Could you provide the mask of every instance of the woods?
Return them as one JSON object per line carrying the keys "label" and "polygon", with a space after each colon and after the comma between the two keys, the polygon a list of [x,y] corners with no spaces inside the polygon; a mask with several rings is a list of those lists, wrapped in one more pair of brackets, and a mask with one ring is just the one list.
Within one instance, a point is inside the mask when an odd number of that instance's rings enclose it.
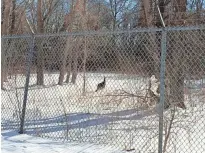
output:
{"label": "woods", "polygon": [[[166,1],[162,0],[157,1],[153,0],[80,0],[39,0],[35,1],[21,0],[2,0],[2,19],[1,23],[2,27],[2,35],[17,34],[25,34],[30,32],[39,33],[56,33],[66,31],[70,32],[75,29],[75,31],[87,31],[112,30],[133,29],[139,27],[151,27],[155,26],[160,27],[159,17],[157,9],[157,5],[158,5],[163,16],[166,26],[177,26],[198,25],[204,23],[204,0],[181,0],[177,1],[171,0]],[[83,20],[79,20],[82,18],[83,16]]]}
{"label": "woods", "polygon": [[203,150],[204,132],[205,80],[205,0],[200,0],[2,0],[1,41],[1,65],[2,117],[2,129],[19,129],[19,133],[27,133],[48,138],[66,141],[76,141],[93,143],[111,144],[126,151],[145,152],[190,152]]}
{"label": "woods", "polygon": [[[47,33],[69,33],[99,31],[109,31],[132,30],[141,27],[141,28],[154,27],[161,28],[162,26],[157,8],[158,5],[164,20],[166,27],[198,25],[204,24],[205,1],[201,0],[181,0],[177,1],[171,0],[167,1],[163,0],[156,1],[152,0],[85,0],[33,0],[29,1],[25,0],[2,0],[2,19],[1,23],[2,35],[31,34],[36,34],[41,35]],[[75,85],[78,73],[82,70],[83,61],[85,71],[100,71],[98,70],[119,72],[122,71],[128,71],[125,73],[137,73],[138,69],[148,76],[155,75],[159,80],[160,51],[161,33],[157,32],[152,34],[148,34],[140,37],[133,34],[129,36],[115,35],[109,35],[93,39],[88,37],[74,36],[70,36],[58,38],[50,37],[45,41],[39,37],[35,42],[35,62],[34,66],[37,74],[37,85],[44,85],[44,73],[48,70],[47,66],[50,64],[49,68],[59,71],[59,79],[58,84],[69,83],[70,81]],[[168,105],[177,101],[180,108],[185,108],[184,104],[183,87],[185,76],[185,71],[188,66],[187,61],[189,57],[181,59],[187,55],[184,49],[178,47],[187,44],[187,40],[181,35],[181,42],[178,41],[179,35],[173,34],[168,45],[167,68],[166,74],[167,78],[166,84],[169,92],[166,96]],[[2,68],[2,81],[1,88],[6,80],[8,73],[4,66]],[[7,65],[11,59],[7,58],[2,65]],[[146,57],[144,61],[139,62],[142,57]],[[176,99],[169,98],[170,94],[173,95]],[[131,65],[129,71],[125,66]],[[84,54],[86,48],[86,60]],[[6,55],[8,50],[4,49]],[[122,60],[122,55],[126,60]],[[139,61],[129,63],[129,61]],[[87,46],[85,49],[85,41]],[[115,65],[116,62],[120,64]],[[173,59],[172,57],[178,57]]]}

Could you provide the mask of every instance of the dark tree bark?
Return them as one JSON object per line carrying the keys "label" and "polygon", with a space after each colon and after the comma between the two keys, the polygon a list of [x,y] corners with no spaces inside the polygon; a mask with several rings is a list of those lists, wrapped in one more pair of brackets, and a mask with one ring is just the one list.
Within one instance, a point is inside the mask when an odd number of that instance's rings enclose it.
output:
{"label": "dark tree bark", "polygon": [[60,67],[60,71],[59,78],[58,85],[62,85],[63,83],[65,72],[65,67],[63,63],[64,63],[64,61]]}
{"label": "dark tree bark", "polygon": [[12,8],[11,21],[11,25],[10,34],[15,34],[15,23],[16,17],[15,13],[16,5],[16,0],[12,0]]}
{"label": "dark tree bark", "polygon": [[[167,62],[166,73],[166,77],[168,81],[167,89],[165,90],[169,91],[169,96],[167,93],[166,97],[168,98],[167,101],[168,103],[179,107],[183,109],[187,108],[186,107],[184,103],[184,82],[185,58],[184,59],[185,52],[182,48],[181,45],[186,43],[183,36],[183,33],[180,33],[174,32],[168,36],[173,38],[170,39],[169,45],[170,43],[170,47],[167,47],[167,53],[168,51],[167,57],[166,64]],[[186,0],[178,0],[180,1],[176,1],[176,8],[178,9],[175,9],[176,13],[186,12]],[[179,18],[183,19],[183,15]]]}
{"label": "dark tree bark", "polygon": [[[8,7],[9,5],[10,4],[5,2],[7,1],[3,0],[2,3],[2,14],[1,25],[2,25],[1,29],[1,33],[2,35],[6,35],[10,32],[8,30],[9,24],[9,18],[10,8]],[[4,83],[7,79],[8,72],[7,67],[8,63],[8,59],[6,53],[7,55],[7,51],[10,46],[10,41],[9,41],[7,46],[4,48],[7,48],[2,50],[1,63],[1,89],[3,89],[3,81]]]}
{"label": "dark tree bark", "polygon": [[69,51],[68,61],[68,65],[66,69],[67,71],[66,83],[69,83],[70,75],[71,75],[72,61],[72,50]]}
{"label": "dark tree bark", "polygon": [[[39,45],[37,47],[37,85],[43,85],[44,83],[44,74],[43,70],[44,66],[43,56],[43,52],[42,47],[40,42]],[[42,0],[38,0],[37,5],[37,32],[39,33],[43,33],[44,31],[43,15],[42,12]]]}
{"label": "dark tree bark", "polygon": [[1,89],[3,89],[3,83],[6,79],[7,75],[6,73],[6,69],[5,60],[6,62],[5,57],[5,51],[3,48],[1,51]]}
{"label": "dark tree bark", "polygon": [[[171,48],[167,48],[167,50],[172,52],[171,56],[167,54],[167,58],[166,62],[168,66],[166,66],[166,79],[165,83],[166,87],[165,96],[165,102],[164,106],[165,108],[169,107],[170,104],[175,105],[181,108],[186,108],[184,102],[184,87],[183,60],[183,51],[179,51],[177,47],[175,47],[177,44],[177,39],[172,39],[172,42],[169,42]],[[159,80],[160,58],[160,54],[161,50],[160,48],[162,40],[162,36],[161,32],[156,32],[156,35],[149,34],[149,38],[151,43],[148,45],[146,45],[146,49],[149,53],[151,59],[153,59],[153,64],[154,74]],[[152,11],[148,8],[152,8],[150,6],[149,0],[143,0],[142,4],[142,10],[143,10],[140,17],[141,21],[142,22],[140,26],[152,26]],[[186,10],[186,0],[180,0],[182,1],[177,1],[177,6],[178,6],[176,10],[178,12],[185,12]],[[164,13],[165,15],[166,10],[167,2],[166,4],[164,0],[159,0],[158,2],[159,8],[163,18]],[[162,23],[158,11],[155,18],[157,19],[157,20],[155,24],[157,27],[162,27]],[[154,47],[153,44],[157,44]],[[178,53],[181,52],[180,54]]]}

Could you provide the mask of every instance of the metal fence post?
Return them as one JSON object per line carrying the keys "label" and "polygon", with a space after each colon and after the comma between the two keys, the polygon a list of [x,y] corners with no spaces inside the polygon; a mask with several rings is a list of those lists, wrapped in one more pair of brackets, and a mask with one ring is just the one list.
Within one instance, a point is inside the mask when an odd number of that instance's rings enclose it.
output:
{"label": "metal fence post", "polygon": [[34,37],[32,34],[31,41],[29,41],[29,50],[26,62],[26,81],[24,91],[24,95],[23,104],[21,116],[20,121],[20,129],[19,133],[22,134],[24,133],[24,126],[25,118],[26,106],[28,94],[28,90],[30,75],[30,71],[32,63],[32,60],[34,48]]}
{"label": "metal fence post", "polygon": [[166,62],[166,50],[167,52],[166,44],[167,42],[166,38],[167,36],[167,32],[165,28],[163,28],[162,33],[161,45],[161,49],[160,66],[160,100],[159,107],[160,105],[159,109],[160,107],[159,114],[159,131],[158,148],[158,153],[162,153],[163,151],[163,113],[164,109],[165,93],[165,78]]}

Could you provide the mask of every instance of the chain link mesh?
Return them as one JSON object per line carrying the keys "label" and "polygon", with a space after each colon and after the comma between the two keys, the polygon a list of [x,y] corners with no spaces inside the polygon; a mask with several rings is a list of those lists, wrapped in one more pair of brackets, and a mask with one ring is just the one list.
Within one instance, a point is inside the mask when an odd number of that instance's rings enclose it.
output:
{"label": "chain link mesh", "polygon": [[[34,37],[26,36],[2,37],[2,73],[3,79],[1,98],[2,96],[2,105],[1,109],[2,113],[2,129],[19,129],[23,99],[24,97],[27,66],[31,67],[30,79],[28,89],[27,106],[24,126],[26,133],[57,140],[64,141],[91,142],[91,143],[112,145],[123,150],[138,152],[158,152],[159,122],[159,110],[162,109],[159,104],[160,95],[165,94],[163,122],[163,151],[171,153],[180,152],[205,152],[205,115],[204,111],[205,97],[205,31],[203,28],[189,29],[177,28],[179,29],[167,29],[167,39],[166,43],[167,47],[165,81],[165,93],[160,92],[160,62],[162,35],[162,30],[158,29],[150,30],[150,29],[120,32],[84,34],[35,35]],[[28,64],[29,50],[32,50],[32,61],[30,65]],[[31,39],[34,39],[34,47],[31,48]]]}

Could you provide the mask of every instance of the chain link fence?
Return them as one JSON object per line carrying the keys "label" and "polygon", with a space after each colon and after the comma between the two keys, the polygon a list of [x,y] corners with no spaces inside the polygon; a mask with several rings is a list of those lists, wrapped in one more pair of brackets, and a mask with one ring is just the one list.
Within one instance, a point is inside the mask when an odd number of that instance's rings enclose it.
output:
{"label": "chain link fence", "polygon": [[200,153],[205,152],[205,34],[205,27],[191,27],[179,28],[151,29],[141,29],[130,31],[91,33],[58,34],[46,35],[5,36],[1,38],[2,42],[1,99],[1,112],[2,116],[1,129],[10,129],[21,130],[25,133],[62,141],[92,142],[90,143],[112,145],[126,151],[135,152],[167,152],[171,153],[182,152],[190,153],[195,152]]}

